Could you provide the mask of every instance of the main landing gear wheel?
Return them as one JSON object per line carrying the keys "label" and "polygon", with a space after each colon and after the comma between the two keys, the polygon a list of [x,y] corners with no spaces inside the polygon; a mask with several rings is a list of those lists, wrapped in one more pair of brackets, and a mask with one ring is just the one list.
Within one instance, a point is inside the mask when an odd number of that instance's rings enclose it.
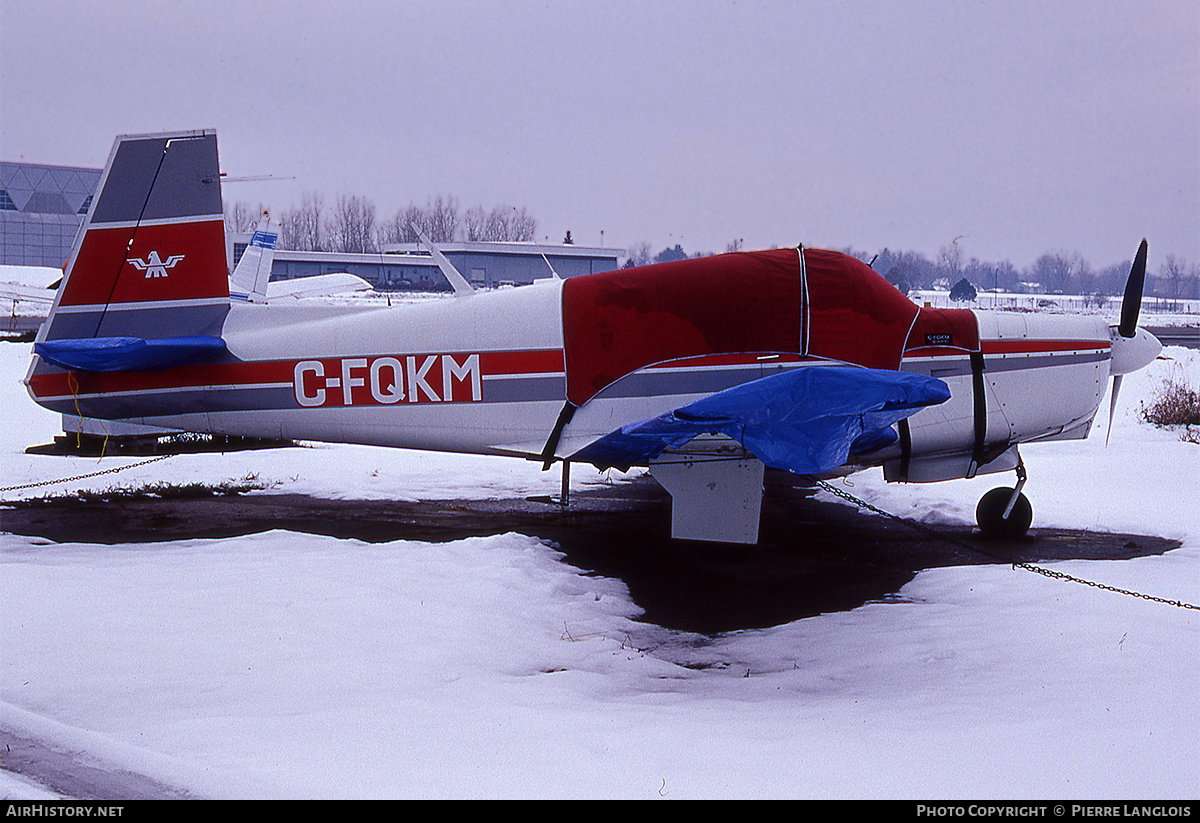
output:
{"label": "main landing gear wheel", "polygon": [[[987,492],[979,501],[976,512],[977,522],[982,533],[987,537],[1015,538],[1023,536],[1030,527],[1032,520],[1032,508],[1027,498],[1016,489],[1001,487]],[[1017,497],[1007,517],[1005,513],[1015,493]]]}

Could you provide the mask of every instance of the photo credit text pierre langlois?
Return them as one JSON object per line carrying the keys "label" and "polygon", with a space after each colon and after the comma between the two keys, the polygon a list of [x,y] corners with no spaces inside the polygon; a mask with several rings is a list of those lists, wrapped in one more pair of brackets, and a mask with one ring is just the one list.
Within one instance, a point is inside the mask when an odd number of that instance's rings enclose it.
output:
{"label": "photo credit text pierre langlois", "polygon": [[918,804],[916,811],[917,817],[940,818],[1140,818],[1191,818],[1192,804],[1156,804],[1114,803],[1107,804]]}

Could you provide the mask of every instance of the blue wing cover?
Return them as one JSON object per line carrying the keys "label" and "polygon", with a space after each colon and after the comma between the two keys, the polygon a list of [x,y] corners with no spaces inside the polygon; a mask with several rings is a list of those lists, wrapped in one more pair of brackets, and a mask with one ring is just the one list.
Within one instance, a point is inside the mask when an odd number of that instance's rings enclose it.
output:
{"label": "blue wing cover", "polygon": [[222,338],[204,335],[190,335],[178,337],[150,340],[134,337],[115,337],[51,340],[34,344],[34,351],[46,360],[62,368],[87,372],[110,372],[155,370],[198,361],[225,351],[226,345]]}
{"label": "blue wing cover", "polygon": [[925,407],[945,402],[951,396],[948,386],[941,380],[913,373],[849,367],[821,366],[797,369],[727,389],[653,419],[627,425],[584,448],[570,459],[604,468],[643,465],[669,448],[678,448],[701,434],[723,434],[738,442],[767,466],[801,474],[816,474],[844,466],[851,453],[868,453],[895,441],[894,424]]}

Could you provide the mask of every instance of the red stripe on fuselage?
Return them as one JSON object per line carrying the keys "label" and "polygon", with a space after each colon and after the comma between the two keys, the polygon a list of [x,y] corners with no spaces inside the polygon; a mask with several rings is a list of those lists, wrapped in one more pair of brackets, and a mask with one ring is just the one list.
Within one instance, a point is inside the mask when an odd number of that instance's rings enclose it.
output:
{"label": "red stripe on fuselage", "polygon": [[481,364],[484,376],[550,375],[564,373],[564,358],[562,349],[553,350],[480,352]]}
{"label": "red stripe on fuselage", "polygon": [[[308,358],[283,360],[195,364],[155,371],[98,373],[64,372],[35,373],[28,383],[35,397],[45,398],[205,387],[226,388],[269,384],[292,385],[296,365]],[[561,350],[480,352],[480,368],[484,378],[495,376],[543,376],[563,373],[563,355]],[[331,358],[311,358],[323,362],[332,368],[345,357]],[[390,355],[401,359],[409,355]]]}
{"label": "red stripe on fuselage", "polygon": [[[981,340],[980,345],[981,352],[986,355],[1018,355],[1051,354],[1058,352],[1093,351],[1108,349],[1111,345],[1108,341],[1086,340],[1040,340],[1015,339],[1011,340]],[[954,347],[938,346],[909,348],[905,353],[905,359],[924,357],[962,357],[969,354],[969,350]]]}

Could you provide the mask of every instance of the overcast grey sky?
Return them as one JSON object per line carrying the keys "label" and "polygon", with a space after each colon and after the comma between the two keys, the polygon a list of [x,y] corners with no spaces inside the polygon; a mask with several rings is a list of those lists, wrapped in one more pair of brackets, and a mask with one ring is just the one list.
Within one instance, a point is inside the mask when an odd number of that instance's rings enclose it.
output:
{"label": "overcast grey sky", "polygon": [[462,206],[522,205],[539,219],[539,238],[557,243],[568,228],[579,243],[621,248],[645,241],[656,250],[679,243],[688,251],[721,251],[736,237],[752,248],[785,245],[917,250],[931,256],[956,239],[965,256],[1026,266],[1046,251],[1078,251],[1096,268],[1129,259],[1143,235],[1150,238],[1153,270],[1167,253],[1200,262],[1200,4],[1193,0],[829,2],[447,0],[351,3],[153,0],[90,2],[0,0],[0,160],[101,167],[117,134],[215,127],[228,176],[276,175],[296,180],[227,184],[225,199],[288,209],[307,191],[367,195],[383,218],[437,194],[456,195]]}

